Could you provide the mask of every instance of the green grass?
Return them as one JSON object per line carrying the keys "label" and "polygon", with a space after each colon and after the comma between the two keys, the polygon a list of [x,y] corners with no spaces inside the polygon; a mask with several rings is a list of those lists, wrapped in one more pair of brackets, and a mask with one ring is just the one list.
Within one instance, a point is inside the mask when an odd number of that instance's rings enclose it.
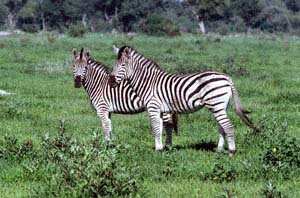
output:
{"label": "green grass", "polygon": [[[264,116],[270,120],[279,123],[288,122],[288,135],[299,138],[300,132],[299,124],[300,110],[300,66],[300,40],[296,38],[278,37],[270,40],[268,35],[258,36],[219,37],[215,35],[202,36],[196,35],[189,35],[171,38],[163,37],[151,37],[140,35],[128,40],[120,36],[114,36],[107,34],[89,34],[82,38],[73,38],[58,35],[54,42],[49,42],[46,35],[28,35],[0,37],[0,89],[15,93],[12,95],[0,96],[0,140],[6,134],[17,138],[21,141],[32,139],[35,147],[39,148],[42,135],[46,133],[55,134],[60,120],[65,120],[67,129],[74,138],[87,139],[94,130],[102,131],[99,119],[91,108],[88,97],[84,90],[73,88],[72,63],[72,47],[89,49],[93,58],[109,65],[113,64],[115,59],[111,45],[129,45],[156,62],[166,71],[177,73],[187,73],[195,71],[214,70],[228,73],[233,79],[243,105],[252,111],[251,117],[255,124]],[[175,149],[171,152],[160,153],[154,152],[154,139],[151,133],[150,123],[146,113],[130,116],[112,115],[113,134],[117,142],[129,145],[129,157],[122,159],[127,166],[137,163],[141,177],[139,181],[146,192],[147,197],[216,197],[224,193],[224,189],[229,188],[237,193],[236,197],[262,197],[262,190],[268,180],[255,171],[261,167],[256,164],[262,149],[253,142],[245,144],[246,136],[251,133],[234,112],[231,107],[228,114],[235,126],[236,141],[238,152],[233,159],[221,154],[225,166],[232,167],[239,173],[234,181],[216,182],[204,177],[212,171],[219,155],[211,150],[201,150],[204,143],[216,143],[218,139],[217,126],[211,114],[206,110],[187,115],[180,115],[179,124],[180,136],[174,136],[173,141]],[[20,161],[0,159],[0,197],[27,197],[31,195],[31,189],[42,182],[40,177],[33,178],[26,175]],[[275,173],[271,180],[283,194],[295,198],[300,196],[300,185],[299,168],[287,179],[283,179]]]}

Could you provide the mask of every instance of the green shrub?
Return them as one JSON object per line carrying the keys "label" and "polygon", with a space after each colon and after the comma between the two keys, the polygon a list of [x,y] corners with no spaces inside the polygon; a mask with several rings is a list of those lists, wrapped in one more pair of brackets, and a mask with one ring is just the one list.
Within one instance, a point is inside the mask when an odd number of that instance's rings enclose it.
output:
{"label": "green shrub", "polygon": [[226,188],[225,187],[224,192],[221,192],[223,193],[217,196],[217,197],[222,198],[231,198],[236,197],[237,193],[235,191],[228,188]]}
{"label": "green shrub", "polygon": [[68,31],[68,35],[72,37],[83,37],[84,35],[87,31],[85,27],[81,24],[73,24],[69,26]]}
{"label": "green shrub", "polygon": [[31,44],[32,44],[32,40],[29,38],[25,38],[27,37],[20,39],[20,45],[23,47],[25,47]]}
{"label": "green shrub", "polygon": [[255,144],[259,147],[261,151],[259,155],[261,163],[261,173],[267,178],[274,176],[282,176],[287,179],[289,175],[294,170],[300,169],[300,149],[299,142],[293,137],[287,133],[287,123],[282,123],[273,120],[271,123],[267,119],[263,118],[260,122],[255,133],[250,134],[246,135],[248,140],[246,143]]}
{"label": "green shrub", "polygon": [[262,189],[262,195],[266,198],[282,198],[284,197],[281,192],[277,190],[275,185],[270,181],[269,181],[267,185],[264,186],[264,189]]}
{"label": "green shrub", "polygon": [[219,24],[214,30],[214,32],[219,33],[221,35],[226,35],[230,33],[230,30],[227,24],[223,23],[219,23]]}
{"label": "green shrub", "polygon": [[92,31],[97,32],[111,32],[113,28],[113,24],[110,23],[101,19],[98,18],[91,21],[91,23]]}
{"label": "green shrub", "polygon": [[290,17],[289,15],[289,20],[292,27],[292,29],[290,33],[297,36],[300,36],[300,16],[298,15],[291,15]]}
{"label": "green shrub", "polygon": [[289,18],[289,20],[291,24],[292,28],[297,29],[299,29],[300,27],[300,16],[298,15],[290,15]]}
{"label": "green shrub", "polygon": [[262,11],[257,17],[255,26],[259,28],[264,31],[271,32],[277,32],[275,31],[282,32],[289,32],[290,30],[291,29],[289,20],[287,16],[288,16],[288,14],[284,9],[274,6],[270,6],[272,7],[267,7],[264,9]]}
{"label": "green shrub", "polygon": [[266,133],[264,134],[265,138],[270,139],[264,142],[265,147],[261,157],[263,161],[264,169],[269,172],[275,172],[290,171],[292,167],[300,167],[300,148],[299,144],[294,137],[289,136],[286,131],[287,126],[284,124],[280,126],[275,124],[274,127],[268,128]]}
{"label": "green shrub", "polygon": [[196,22],[187,17],[183,17],[183,16],[177,19],[176,23],[180,30],[180,32],[185,33],[196,33],[198,27]]}
{"label": "green shrub", "polygon": [[2,158],[6,160],[15,160],[19,161],[25,158],[30,156],[34,156],[33,144],[32,140],[27,140],[23,142],[19,142],[19,141],[17,138],[6,135],[5,135],[3,140],[0,141],[0,158]]}
{"label": "green shrub", "polygon": [[57,39],[58,36],[57,33],[53,32],[51,32],[47,34],[47,39],[49,43],[54,43]]}
{"label": "green shrub", "polygon": [[209,23],[207,23],[207,27],[206,27],[208,31],[208,32],[212,32],[219,33],[221,35],[226,35],[230,33],[230,30],[228,24],[227,24],[223,21],[213,21]]}
{"label": "green shrub", "polygon": [[38,25],[39,24],[28,24],[24,23],[21,25],[21,29],[26,32],[31,33],[35,33],[39,31],[40,29]]}
{"label": "green shrub", "polygon": [[179,29],[172,21],[161,16],[156,14],[150,14],[152,15],[148,15],[146,19],[142,21],[141,22],[139,25],[140,29],[145,33],[150,35],[163,36],[167,35],[168,36],[174,36],[179,35]]}
{"label": "green shrub", "polygon": [[49,175],[45,175],[44,181],[45,185],[34,190],[37,197],[113,197],[136,196],[138,188],[137,181],[136,166],[133,164],[130,168],[125,166],[120,157],[128,154],[126,146],[109,144],[103,143],[101,137],[99,137],[98,133],[94,133],[91,139],[85,143],[71,138],[65,131],[64,122],[62,122],[57,135],[53,137],[46,135],[42,141],[43,165],[43,169]]}
{"label": "green shrub", "polygon": [[228,156],[218,156],[213,166],[213,170],[210,172],[206,174],[205,178],[217,182],[228,182],[233,181],[237,178],[238,174],[238,173],[229,161]]}
{"label": "green shrub", "polygon": [[235,17],[230,18],[230,22],[228,26],[230,31],[232,32],[236,32],[241,33],[247,32],[247,27],[243,19],[244,18],[242,18],[238,16],[233,16]]}

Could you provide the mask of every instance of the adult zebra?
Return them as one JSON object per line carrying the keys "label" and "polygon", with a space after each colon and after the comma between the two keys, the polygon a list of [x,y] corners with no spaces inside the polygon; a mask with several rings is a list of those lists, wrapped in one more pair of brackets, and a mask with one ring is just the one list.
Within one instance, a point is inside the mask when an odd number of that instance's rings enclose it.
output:
{"label": "adult zebra", "polygon": [[[77,49],[73,49],[74,61],[73,69],[74,77],[74,85],[76,88],[80,88],[82,83],[90,98],[91,103],[95,109],[98,115],[101,120],[105,138],[108,142],[111,138],[111,113],[126,114],[132,114],[139,113],[145,110],[145,106],[143,103],[126,80],[121,82],[119,86],[113,88],[108,84],[109,78],[109,74],[108,69],[105,65],[91,59],[89,52],[83,52],[83,48],[79,54]],[[173,114],[173,123],[172,123],[170,114],[163,113],[162,116],[166,132],[166,143],[170,145],[172,144],[172,129],[173,127],[177,133],[177,113]]]}
{"label": "adult zebra", "polygon": [[253,124],[246,115],[249,112],[243,109],[240,104],[237,91],[230,77],[222,73],[212,71],[182,75],[172,74],[162,71],[156,63],[146,58],[131,47],[123,46],[118,52],[118,57],[111,76],[111,81],[113,85],[119,83],[125,79],[129,80],[134,89],[146,105],[151,121],[153,131],[155,138],[155,147],[157,151],[163,149],[162,141],[161,137],[162,133],[162,122],[159,115],[163,112],[174,112],[185,113],[197,111],[204,106],[208,108],[213,114],[219,126],[219,134],[218,150],[223,150],[226,135],[227,138],[230,156],[232,156],[236,151],[233,126],[226,113],[227,107],[231,97],[233,95],[235,111],[248,127],[254,128]]}

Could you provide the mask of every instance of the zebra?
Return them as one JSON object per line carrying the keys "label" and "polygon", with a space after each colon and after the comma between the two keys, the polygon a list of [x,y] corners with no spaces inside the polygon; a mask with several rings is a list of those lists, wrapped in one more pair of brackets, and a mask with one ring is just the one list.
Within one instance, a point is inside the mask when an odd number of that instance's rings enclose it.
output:
{"label": "zebra", "polygon": [[[91,105],[96,111],[98,116],[102,122],[105,140],[110,142],[112,129],[111,122],[111,113],[124,114],[134,114],[139,113],[145,111],[145,106],[138,96],[133,90],[128,81],[125,80],[121,82],[119,86],[112,88],[109,84],[109,76],[108,67],[105,65],[92,59],[89,52],[84,52],[83,47],[79,54],[75,47],[72,51],[74,58],[73,70],[74,78],[74,84],[75,88],[80,88],[82,84],[88,94],[90,99]],[[166,133],[166,143],[171,146],[172,142],[172,127],[177,133],[177,113],[173,114],[172,119],[169,114],[163,113],[162,116]]]}
{"label": "zebra", "polygon": [[246,114],[251,113],[243,109],[239,101],[238,94],[231,78],[223,73],[214,71],[200,72],[189,74],[184,74],[180,75],[168,73],[160,69],[158,65],[138,52],[134,49],[128,46],[123,46],[118,50],[118,56],[111,74],[111,80],[112,86],[115,86],[123,80],[129,80],[133,88],[146,106],[151,122],[153,132],[155,139],[155,147],[157,151],[163,149],[162,139],[162,121],[159,115],[163,112],[172,113],[176,112],[181,113],[189,113],[194,112],[204,107],[208,108],[215,118],[219,127],[219,138],[217,151],[222,152],[224,148],[225,140],[225,136],[227,139],[230,157],[234,155],[236,150],[233,125],[227,115],[227,108],[232,95],[233,97],[234,107],[236,112],[245,124],[250,127],[254,128],[253,124]]}

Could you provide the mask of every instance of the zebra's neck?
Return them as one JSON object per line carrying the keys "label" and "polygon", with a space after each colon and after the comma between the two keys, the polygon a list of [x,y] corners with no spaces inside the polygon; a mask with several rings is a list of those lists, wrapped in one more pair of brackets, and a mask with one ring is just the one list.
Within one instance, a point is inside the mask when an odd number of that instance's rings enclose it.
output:
{"label": "zebra's neck", "polygon": [[149,87],[150,89],[154,87],[156,83],[158,78],[160,78],[169,74],[160,69],[160,68],[157,64],[136,52],[134,52],[132,58],[132,63],[130,64],[134,65],[134,70],[132,75],[129,79],[130,82],[137,94],[146,102],[145,100],[149,97],[148,96],[147,94],[152,93],[148,91]]}
{"label": "zebra's neck", "polygon": [[84,79],[83,80],[83,85],[88,94],[89,95],[91,100],[100,95],[103,91],[103,90],[107,85],[109,77],[108,67],[103,64],[98,62],[91,59],[89,59],[88,62],[86,74]]}

